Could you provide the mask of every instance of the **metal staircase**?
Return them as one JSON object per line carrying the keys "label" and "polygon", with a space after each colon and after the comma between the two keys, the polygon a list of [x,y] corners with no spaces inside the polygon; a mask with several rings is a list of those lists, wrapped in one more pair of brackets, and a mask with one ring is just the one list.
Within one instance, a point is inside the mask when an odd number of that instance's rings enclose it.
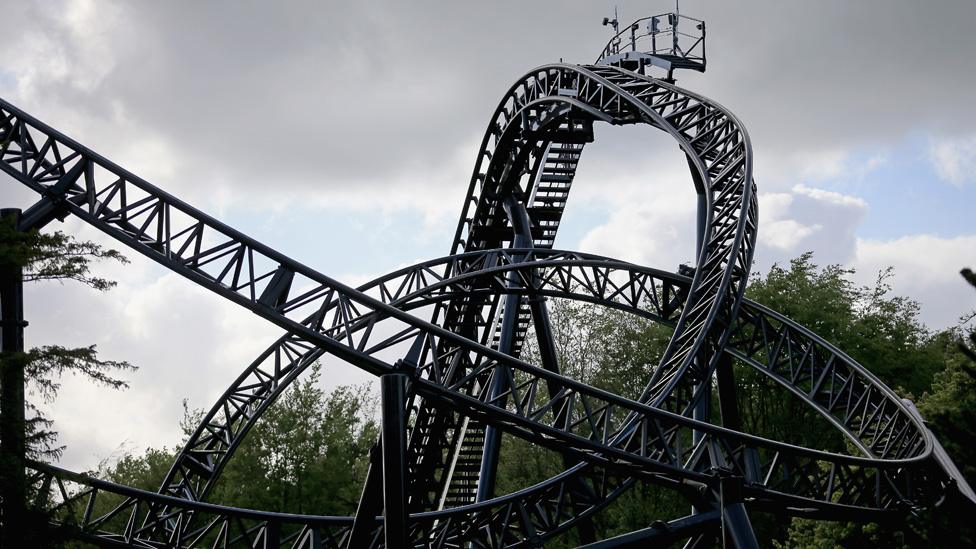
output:
{"label": "metal staircase", "polygon": [[[572,121],[560,127],[560,132],[572,142],[551,143],[547,149],[535,182],[530,191],[527,211],[532,222],[533,246],[537,248],[552,249],[574,178],[584,144],[593,140],[592,125],[573,125]],[[485,433],[483,423],[465,418],[457,430],[457,436],[449,457],[448,480],[440,500],[438,508],[452,507],[475,502],[482,458]],[[530,311],[523,299],[518,311],[513,342],[512,356],[519,356],[532,319]],[[497,349],[502,333],[501,319],[505,311],[501,305],[495,315],[491,347]],[[504,235],[511,239],[512,229],[506,226]]]}

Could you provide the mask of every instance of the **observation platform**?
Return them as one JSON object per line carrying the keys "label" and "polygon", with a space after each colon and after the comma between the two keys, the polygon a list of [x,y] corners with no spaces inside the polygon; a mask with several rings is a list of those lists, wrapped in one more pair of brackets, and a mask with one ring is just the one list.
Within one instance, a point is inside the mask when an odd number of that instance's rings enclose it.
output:
{"label": "observation platform", "polygon": [[704,21],[675,13],[666,13],[638,19],[621,31],[616,19],[605,18],[602,24],[612,26],[615,34],[604,48],[596,62],[597,64],[612,65],[643,74],[646,67],[655,66],[668,72],[668,79],[673,79],[673,71],[677,69],[687,69],[704,72],[706,68],[705,43],[705,25]]}

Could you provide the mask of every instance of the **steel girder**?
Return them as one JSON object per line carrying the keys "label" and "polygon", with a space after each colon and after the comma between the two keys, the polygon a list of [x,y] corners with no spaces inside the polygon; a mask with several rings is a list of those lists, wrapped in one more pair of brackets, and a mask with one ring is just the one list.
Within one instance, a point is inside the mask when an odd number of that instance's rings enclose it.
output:
{"label": "steel girder", "polygon": [[[572,161],[561,174],[544,172],[555,142],[547,142],[523,131],[536,120],[545,120],[547,112],[539,107],[549,102],[581,100],[604,115],[602,119],[614,124],[647,123],[669,132],[687,154],[694,180],[706,203],[700,221],[704,240],[693,298],[702,300],[678,330],[643,399],[678,410],[691,388],[710,376],[711,363],[702,371],[690,370],[698,354],[711,352],[722,343],[708,337],[720,311],[730,316],[742,294],[755,236],[755,197],[751,183],[751,147],[741,124],[724,109],[699,96],[661,82],[612,67],[589,67],[566,74],[565,66],[551,66],[530,72],[514,84],[503,98],[485,134],[456,233],[454,251],[494,248],[514,239],[500,204],[511,194],[523,200],[541,233],[534,243],[538,248],[551,246],[585,140],[568,150],[563,142],[554,146]],[[422,473],[416,477],[415,493],[434,494],[443,490],[444,476],[436,472],[449,470],[443,456],[456,454],[459,442],[449,436],[451,422],[443,421],[433,429],[435,436],[412,436]],[[422,407],[417,423],[425,428],[436,413]],[[448,319],[464,316],[462,309]],[[444,446],[455,447],[445,454]]]}
{"label": "steel girder", "polygon": [[[924,451],[924,433],[911,428],[910,436],[893,434],[906,428],[882,427],[903,422],[901,402],[859,365],[803,328],[757,304],[747,301],[743,307],[744,328],[736,327],[735,333],[751,334],[781,325],[768,345],[790,350],[790,360],[753,344],[755,337],[745,338],[746,351],[730,348],[726,351],[784,384],[827,418],[856,417],[859,424],[871,424],[875,427],[843,430],[858,447],[879,449],[871,454],[883,456],[876,460],[847,460],[848,456],[820,454],[824,459],[806,471],[788,445],[744,448],[740,456],[754,455],[759,462],[740,457],[736,463],[740,473],[753,482],[753,495],[769,489],[769,494],[752,496],[756,503],[797,505],[793,512],[839,513],[850,505],[872,506],[871,498],[861,495],[872,490],[880,475],[912,475],[916,492],[903,494],[920,500],[888,500],[893,505],[920,505],[942,488],[938,485],[926,495],[920,488],[933,482],[945,482]],[[393,300],[406,310],[426,307],[433,302],[448,300],[456,293],[502,291],[586,300],[664,322],[677,318],[677,307],[664,305],[660,298],[667,294],[680,296],[690,282],[687,278],[592,256],[560,252],[536,253],[535,264],[505,263],[449,279],[431,278],[427,286],[408,288],[420,272],[430,272],[433,261],[410,268],[370,284],[380,293],[396,294],[380,287],[399,288],[403,299]],[[552,488],[568,479],[558,478],[497,501],[490,513],[483,504],[412,516],[411,522],[416,540],[453,542],[478,540],[489,532],[505,540],[518,541],[531,531],[540,540],[562,531],[569,524],[553,523],[554,516],[571,522],[575,509]],[[143,493],[141,499],[127,500],[123,508],[140,506],[143,513],[149,511],[157,523],[170,522],[167,540],[177,528],[190,525],[185,500],[160,498],[166,506]],[[771,483],[764,487],[754,479],[777,479],[776,468],[791,469],[792,478],[821,493],[820,503],[779,497],[782,487]],[[803,374],[818,365],[832,364],[832,373],[815,377],[837,377],[832,399],[809,399]],[[223,525],[224,515],[206,516],[197,528],[185,530],[184,537],[201,535]],[[325,523],[292,518],[283,533],[291,536],[321,528]],[[704,459],[700,448],[687,448],[684,453],[686,463]],[[520,288],[504,283],[506,272],[519,271]],[[456,531],[457,525],[483,525],[487,522],[493,527]],[[829,408],[821,402],[848,400],[848,406]],[[886,460],[891,467],[879,467],[880,473],[857,470],[874,467]],[[721,446],[748,445],[748,441],[721,441]],[[900,460],[908,450],[918,453],[917,459]],[[269,524],[283,519],[271,512],[265,519]],[[152,533],[151,523],[132,532]],[[599,490],[623,479],[608,478]],[[328,527],[340,528],[349,523],[337,520]],[[96,526],[105,520],[94,516],[90,522]],[[100,490],[111,493],[106,482],[99,484]],[[884,486],[900,482],[883,477]],[[852,407],[849,395],[860,395]],[[458,258],[446,258],[443,263],[457,263]],[[793,339],[792,346],[781,343]],[[76,515],[82,506],[76,503]]]}
{"label": "steel girder", "polygon": [[[518,164],[525,162],[533,150],[525,136],[557,118],[554,109],[563,115],[575,109],[579,115],[600,118],[618,123],[649,122],[672,133],[693,160],[698,182],[716,180],[709,185],[708,204],[714,203],[717,214],[713,217],[712,206],[707,211],[708,238],[692,294],[702,305],[691,309],[689,329],[679,322],[678,330],[684,337],[676,337],[657,376],[659,398],[671,397],[676,380],[684,379],[699,383],[691,374],[682,377],[705,340],[721,303],[718,298],[733,281],[738,287],[732,295],[741,295],[741,278],[746,271],[753,238],[744,238],[746,228],[755,228],[741,212],[755,213],[751,184],[748,140],[730,115],[694,96],[653,80],[606,67],[594,67],[592,71],[561,65],[537,70],[523,80],[501,110],[500,118],[508,123],[510,110],[518,109],[511,117],[521,123],[496,126],[505,129],[489,131],[499,148],[491,147],[495,159],[510,159],[506,162],[489,162],[484,175],[474,179],[490,181],[496,198],[506,193],[498,190],[510,186],[508,174],[519,173]],[[207,264],[215,253],[224,269],[217,273],[204,273],[218,282],[233,276],[231,287],[251,292],[250,300],[264,303],[283,298],[293,277],[302,272],[284,264],[270,271],[253,273],[253,264],[276,257],[261,257],[263,250],[225,241],[222,245],[200,252],[182,266]],[[134,190],[125,176],[106,193],[97,193],[90,165],[84,174],[91,201],[89,214],[107,214],[111,221],[114,209],[101,207],[94,211],[95,194],[118,200],[121,212],[119,220],[128,224],[128,217],[147,217],[142,226],[129,228],[138,238],[146,235],[148,226],[155,223],[158,235],[163,236],[163,222],[170,226],[175,212],[188,213],[187,209],[163,200],[155,205],[150,197],[132,214],[124,198]],[[174,234],[182,241],[181,254],[191,245],[198,249],[206,226],[213,225],[202,218]],[[465,204],[477,204],[475,218],[499,211],[496,200],[468,200]],[[238,284],[238,277],[246,259],[251,262],[250,279]],[[332,290],[328,282],[318,289],[319,297]],[[259,297],[255,289],[264,279],[269,281]],[[491,225],[491,219],[486,223],[471,223],[475,227]],[[633,95],[622,89],[630,83]],[[53,151],[56,157],[59,149],[55,140]],[[111,168],[103,162],[91,163]]]}
{"label": "steel girder", "polygon": [[[569,252],[521,251],[516,263],[509,252],[500,250],[456,256],[411,267],[361,287],[363,291],[387,296],[391,303],[404,310],[417,310],[464,296],[517,294],[576,299],[621,309],[650,319],[674,325],[680,313],[689,282],[687,278],[588,255]],[[912,459],[924,453],[925,432],[893,393],[847,356],[797,324],[748,300],[731,330],[733,337],[724,352],[768,375],[809,404],[846,435],[865,456],[885,460]],[[436,275],[439,265],[460,265],[477,265],[477,269],[448,279]],[[219,456],[226,452],[224,437],[206,437],[208,444],[199,450],[201,455]],[[305,356],[295,356],[294,364],[306,363],[320,352],[311,348]],[[841,502],[833,490],[824,502]],[[274,363],[288,373],[293,366]],[[258,402],[267,398],[260,394],[249,397]],[[514,280],[507,275],[514,270],[520,274]],[[363,319],[354,319],[354,324],[368,325]],[[733,446],[742,442],[726,440],[725,445]],[[280,392],[280,384],[265,385]]]}
{"label": "steel girder", "polygon": [[[240,233],[144,181],[5,102],[0,101],[0,169],[44,196],[43,215],[74,214],[148,257],[286,329],[288,333],[246,370],[212,411],[175,464],[162,495],[151,495],[36,464],[36,479],[42,496],[39,505],[68,509],[87,497],[84,514],[71,517],[99,539],[158,544],[230,543],[232,529],[239,540],[317,545],[324,539],[344,540],[352,518],[308,518],[229,509],[198,502],[252,422],[296,375],[325,351],[379,376],[404,371],[393,363],[411,343],[420,355],[409,386],[420,406],[409,444],[412,507],[425,510],[451,486],[451,470],[443,460],[463,442],[461,417],[472,418],[580,459],[582,463],[537,486],[477,504],[411,515],[407,526],[412,543],[448,546],[535,544],[595,513],[639,477],[674,488],[714,486],[717,469],[742,479],[748,502],[841,517],[852,510],[883,513],[931,503],[950,481],[932,463],[930,434],[890,391],[852,361],[809,332],[752,303],[740,310],[756,234],[756,204],[749,139],[736,117],[714,102],[666,83],[612,66],[559,65],[537,68],[518,81],[504,97],[486,133],[462,211],[452,251],[464,253],[409,269],[356,291]],[[584,144],[592,139],[593,121],[615,124],[646,123],[670,133],[685,153],[702,201],[700,254],[690,279],[599,258],[526,250],[488,250],[516,244],[505,201],[515,200],[527,213],[534,247],[551,248]],[[520,315],[528,297],[552,296],[585,299],[671,323],[676,331],[642,398],[631,400],[593,388],[499,351],[497,322],[507,295],[517,295]],[[767,374],[816,409],[843,432],[864,455],[847,456],[796,447],[723,428],[690,418],[718,364],[731,356]],[[102,531],[90,514],[100,493],[125,498],[112,514],[130,513],[123,532]],[[525,330],[507,329],[514,356]],[[488,390],[498,378],[511,379],[505,391]],[[431,322],[409,313],[432,306]],[[63,487],[69,482],[89,487],[74,495]],[[573,491],[582,482],[590,496]]]}

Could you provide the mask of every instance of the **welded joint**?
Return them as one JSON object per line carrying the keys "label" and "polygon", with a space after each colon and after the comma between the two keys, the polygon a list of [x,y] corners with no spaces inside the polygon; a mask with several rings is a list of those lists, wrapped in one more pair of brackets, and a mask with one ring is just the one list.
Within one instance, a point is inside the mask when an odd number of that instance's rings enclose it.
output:
{"label": "welded joint", "polygon": [[711,468],[712,478],[710,483],[710,488],[723,506],[734,503],[741,503],[744,501],[743,492],[743,488],[745,484],[745,479],[728,468]]}
{"label": "welded joint", "polygon": [[744,477],[725,467],[711,468],[711,488],[718,505],[722,517],[723,537],[731,541],[734,547],[738,549],[758,549],[759,545],[745,506],[744,489],[746,483]]}
{"label": "welded joint", "polygon": [[410,381],[416,380],[419,376],[419,369],[420,356],[423,350],[425,337],[424,334],[420,334],[414,341],[404,358],[398,360],[394,363],[394,367],[391,373],[402,374],[407,375]]}
{"label": "welded joint", "polygon": [[28,232],[34,230],[39,230],[56,219],[63,222],[70,213],[67,206],[67,201],[64,197],[64,192],[59,193],[53,192],[45,194],[40,200],[25,210],[21,215],[17,225],[17,230],[21,232]]}

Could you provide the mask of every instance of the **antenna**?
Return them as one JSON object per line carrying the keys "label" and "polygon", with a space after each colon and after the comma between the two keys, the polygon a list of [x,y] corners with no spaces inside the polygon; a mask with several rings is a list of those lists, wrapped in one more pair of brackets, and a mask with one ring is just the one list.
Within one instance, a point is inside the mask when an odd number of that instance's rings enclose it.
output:
{"label": "antenna", "polygon": [[602,21],[603,26],[611,25],[613,29],[615,35],[619,33],[619,19],[617,11],[617,7],[615,4],[614,9],[613,20],[608,17],[604,17]]}
{"label": "antenna", "polygon": [[615,4],[614,9],[613,19],[606,17],[603,18],[602,23],[603,26],[611,25],[613,29],[613,37],[611,40],[611,48],[614,54],[619,52],[620,39],[619,36],[619,19],[617,11],[617,7]]}

